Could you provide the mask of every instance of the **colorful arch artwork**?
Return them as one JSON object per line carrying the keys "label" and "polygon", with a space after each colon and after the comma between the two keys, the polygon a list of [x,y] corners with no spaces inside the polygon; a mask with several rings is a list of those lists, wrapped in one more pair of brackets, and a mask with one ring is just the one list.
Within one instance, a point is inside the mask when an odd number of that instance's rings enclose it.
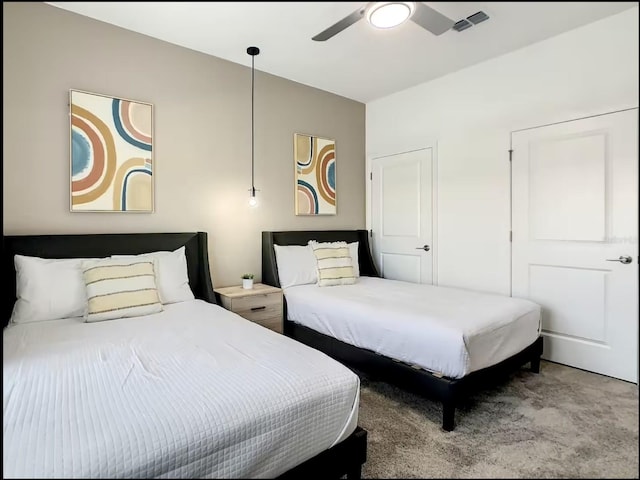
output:
{"label": "colorful arch artwork", "polygon": [[153,154],[153,108],[151,104],[75,90],[70,90],[70,207],[72,212],[154,212]]}
{"label": "colorful arch artwork", "polygon": [[336,215],[336,159],[335,140],[315,136],[295,133],[294,138],[294,154],[296,173],[295,180],[295,215]]}

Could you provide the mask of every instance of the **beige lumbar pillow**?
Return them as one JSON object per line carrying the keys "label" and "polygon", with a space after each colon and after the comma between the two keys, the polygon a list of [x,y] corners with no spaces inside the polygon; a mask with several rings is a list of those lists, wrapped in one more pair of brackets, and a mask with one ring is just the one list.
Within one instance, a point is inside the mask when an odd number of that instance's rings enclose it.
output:
{"label": "beige lumbar pillow", "polygon": [[144,261],[133,263],[122,260],[106,259],[102,261],[83,262],[83,278],[86,286],[88,307],[86,322],[91,322],[146,315],[161,312],[163,308],[159,298],[155,277],[153,261]]}
{"label": "beige lumbar pillow", "polygon": [[349,248],[346,242],[319,242],[312,240],[307,243],[312,247],[317,263],[317,269],[318,285],[323,286],[346,285],[355,283],[356,279]]}

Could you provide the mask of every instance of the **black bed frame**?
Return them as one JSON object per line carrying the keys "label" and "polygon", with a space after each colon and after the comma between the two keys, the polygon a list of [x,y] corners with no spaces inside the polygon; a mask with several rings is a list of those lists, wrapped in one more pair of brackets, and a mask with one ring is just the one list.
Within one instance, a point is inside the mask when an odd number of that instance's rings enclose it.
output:
{"label": "black bed frame", "polygon": [[[16,254],[46,258],[90,258],[107,257],[111,255],[139,254],[155,251],[174,250],[184,245],[187,261],[189,283],[195,297],[211,303],[216,303],[209,267],[207,232],[187,232],[185,233],[146,233],[100,234],[40,235],[21,235],[3,236],[3,275],[8,285],[3,303],[3,327],[7,327],[16,298],[16,277],[14,258]],[[301,478],[339,478],[345,475],[349,478],[360,479],[361,467],[366,462],[367,440],[367,432],[358,426],[353,433],[340,443],[282,474],[280,478],[288,479]]]}
{"label": "black bed frame", "polygon": [[[447,431],[452,431],[455,426],[455,407],[478,390],[496,382],[530,362],[532,371],[538,374],[543,347],[543,340],[541,336],[523,350],[495,365],[471,373],[462,378],[456,379],[440,376],[424,370],[420,370],[369,350],[353,346],[291,321],[287,317],[286,300],[285,296],[284,321],[284,333],[299,341],[315,348],[348,365],[379,378],[434,399],[441,402],[443,407],[442,428]],[[280,286],[274,249],[273,245],[306,245],[310,239],[322,242],[345,241],[349,243],[358,241],[358,261],[361,275],[376,277],[380,277],[372,258],[369,243],[369,235],[367,230],[335,230],[331,231],[262,231],[262,282],[274,286]]]}

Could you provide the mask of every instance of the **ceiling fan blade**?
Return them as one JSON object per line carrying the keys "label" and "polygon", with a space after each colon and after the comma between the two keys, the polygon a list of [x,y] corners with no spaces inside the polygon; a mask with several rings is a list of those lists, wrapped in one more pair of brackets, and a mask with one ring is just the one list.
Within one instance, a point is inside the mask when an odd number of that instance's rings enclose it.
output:
{"label": "ceiling fan blade", "polygon": [[363,17],[365,9],[361,8],[336,23],[323,31],[312,38],[312,40],[317,41],[325,41],[330,38],[339,33],[351,25],[355,23]]}
{"label": "ceiling fan blade", "polygon": [[440,35],[452,28],[455,22],[437,11],[421,2],[416,2],[416,7],[411,19],[414,22],[435,35]]}

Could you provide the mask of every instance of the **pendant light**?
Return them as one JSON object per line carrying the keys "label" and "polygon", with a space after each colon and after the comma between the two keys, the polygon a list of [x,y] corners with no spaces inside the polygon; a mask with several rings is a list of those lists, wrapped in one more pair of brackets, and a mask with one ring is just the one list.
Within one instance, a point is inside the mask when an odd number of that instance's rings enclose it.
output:
{"label": "pendant light", "polygon": [[256,196],[256,189],[254,183],[254,82],[255,68],[254,64],[255,56],[260,53],[259,47],[252,46],[247,48],[247,53],[252,57],[251,74],[251,189],[249,190],[250,194],[248,203],[250,207],[254,207],[258,206],[258,200]]}

